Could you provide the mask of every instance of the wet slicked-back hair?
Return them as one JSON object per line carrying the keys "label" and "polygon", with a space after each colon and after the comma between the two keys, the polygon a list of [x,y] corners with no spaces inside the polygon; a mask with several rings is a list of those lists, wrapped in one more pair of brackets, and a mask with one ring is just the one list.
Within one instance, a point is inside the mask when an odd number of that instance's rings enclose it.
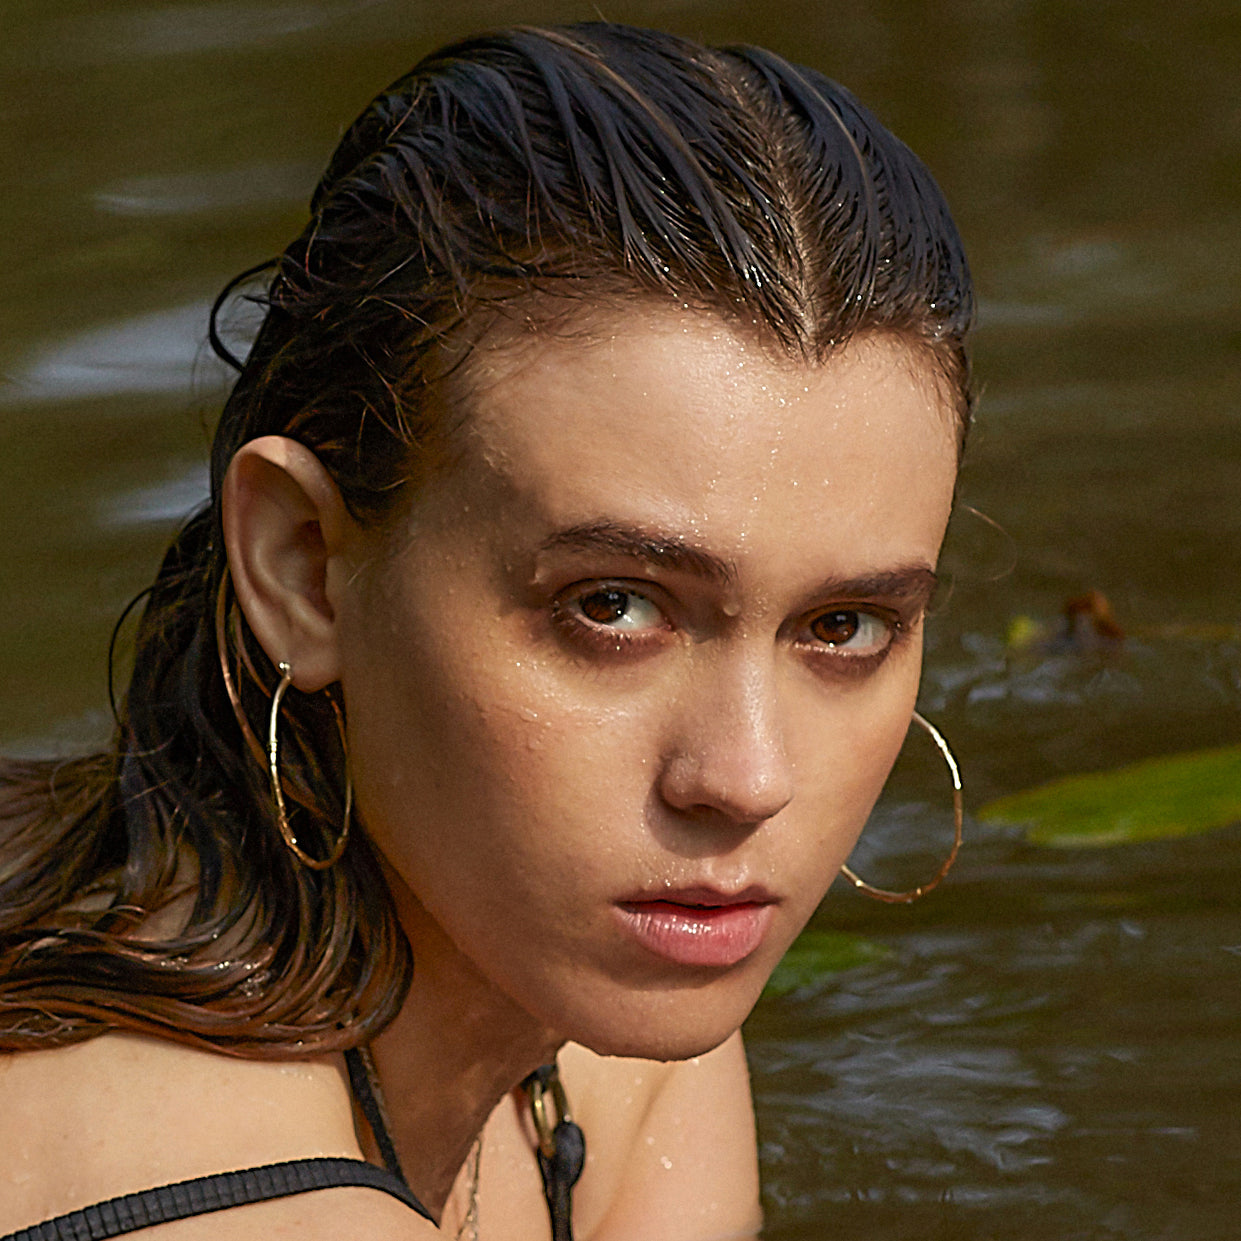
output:
{"label": "wet slicked-back hair", "polygon": [[[264,321],[243,365],[234,359],[212,320],[212,342],[241,372],[221,419],[212,453],[212,499],[178,534],[150,591],[137,634],[135,668],[111,751],[64,763],[9,763],[0,778],[0,1049],[42,1046],[125,1027],[250,1055],[311,1054],[365,1042],[398,1011],[413,967],[374,852],[361,830],[335,867],[313,872],[287,852],[275,826],[260,737],[278,675],[248,630],[229,583],[220,522],[220,484],[238,446],[265,433],[293,436],[319,455],[357,518],[379,524],[402,509],[430,454],[444,402],[432,400],[450,357],[465,358],[478,326],[510,315],[524,322],[572,322],[576,308],[676,302],[741,323],[796,362],[814,365],[860,333],[896,334],[931,361],[964,439],[970,413],[965,341],[973,311],[965,254],[942,197],[925,166],[846,91],[819,74],[756,48],[710,49],[657,32],[594,23],[552,30],[518,29],[467,40],[435,53],[377,97],[345,135],[313,197],[308,227],[273,265]],[[282,772],[302,845],[326,854],[342,816],[343,765],[331,696],[292,693],[282,715]],[[151,915],[164,908],[176,931],[156,936]]]}

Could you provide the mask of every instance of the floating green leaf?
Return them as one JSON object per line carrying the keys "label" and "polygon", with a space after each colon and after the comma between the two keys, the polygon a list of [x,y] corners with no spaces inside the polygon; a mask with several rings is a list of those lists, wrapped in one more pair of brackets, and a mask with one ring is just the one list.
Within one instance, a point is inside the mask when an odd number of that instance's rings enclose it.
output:
{"label": "floating green leaf", "polygon": [[1241,745],[1154,758],[1111,771],[1072,776],[997,800],[982,808],[978,817],[986,821],[1025,825],[1027,839],[1034,844],[1062,848],[1091,847],[1179,837],[1200,833],[1241,821]]}
{"label": "floating green leaf", "polygon": [[772,975],[765,990],[767,996],[785,996],[832,973],[837,973],[889,957],[892,951],[885,946],[866,939],[841,932],[813,929],[807,929],[793,943]]}

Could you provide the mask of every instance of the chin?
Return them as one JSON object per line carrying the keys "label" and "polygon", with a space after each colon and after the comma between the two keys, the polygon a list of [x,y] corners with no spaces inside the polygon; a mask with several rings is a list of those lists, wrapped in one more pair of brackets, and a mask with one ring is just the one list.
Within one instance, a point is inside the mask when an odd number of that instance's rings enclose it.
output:
{"label": "chin", "polygon": [[600,1055],[667,1061],[686,1060],[709,1053],[730,1038],[740,1027],[757,1000],[759,992],[748,986],[740,997],[733,987],[725,990],[715,985],[700,987],[630,993],[593,1006],[589,1012],[580,1013],[568,1038]]}

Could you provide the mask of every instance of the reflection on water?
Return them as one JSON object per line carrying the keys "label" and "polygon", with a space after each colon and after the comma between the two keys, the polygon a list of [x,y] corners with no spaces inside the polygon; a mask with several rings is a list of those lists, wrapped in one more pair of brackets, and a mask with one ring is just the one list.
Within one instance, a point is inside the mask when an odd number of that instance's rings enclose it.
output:
{"label": "reflection on water", "polygon": [[[914,913],[905,929],[880,918],[897,947],[896,961],[862,968],[835,983],[768,1006],[751,1023],[764,1107],[771,1191],[783,1214],[773,1237],[811,1237],[815,1218],[866,1236],[992,1238],[1228,1237],[1227,1217],[1241,1192],[1241,1052],[1237,1049],[1235,989],[1241,922],[1234,898],[1235,864],[1241,830],[1192,841],[1068,855],[1038,853],[1001,834],[978,842],[947,908]],[[845,895],[843,919],[857,929],[879,925],[869,911]]]}
{"label": "reflection on water", "polygon": [[62,342],[33,351],[28,359],[8,372],[6,384],[0,388],[0,405],[53,401],[68,402],[86,398],[132,393],[185,393],[196,368],[205,369],[218,386],[230,372],[202,347],[208,308],[202,304],[190,304],[91,329]]}
{"label": "reflection on water", "polygon": [[152,523],[165,528],[183,519],[209,497],[209,473],[205,465],[194,465],[182,474],[164,482],[135,489],[109,498],[100,508],[99,518],[102,523],[114,526],[131,526]]}
{"label": "reflection on water", "polygon": [[290,164],[282,166],[256,164],[210,172],[191,172],[131,177],[104,186],[93,194],[94,205],[102,212],[123,216],[178,216],[252,210],[274,204],[302,205],[307,187],[319,170],[307,164]]}
{"label": "reflection on water", "polygon": [[[960,511],[945,559],[946,590],[930,629],[923,707],[955,743],[972,805],[1054,776],[1241,738],[1241,418],[1236,324],[1241,321],[1240,20],[1229,6],[1091,5],[1059,0],[858,0],[823,6],[705,0],[621,0],[608,14],[725,41],[765,42],[834,74],[864,97],[929,161],[956,206],[979,275],[981,409],[961,492],[993,525]],[[76,743],[106,730],[103,652],[115,615],[149,577],[171,526],[204,495],[206,430],[227,375],[204,348],[206,306],[231,274],[272,254],[300,227],[303,202],[342,125],[372,91],[438,42],[484,24],[591,17],[594,7],[563,0],[479,0],[450,14],[414,0],[334,0],[313,4],[45,0],[5,12],[0,141],[0,520],[8,537],[0,566],[0,743],[13,750]],[[1040,851],[1012,831],[970,823],[964,857],[944,887],[911,909],[882,908],[835,891],[817,919],[882,941],[892,955],[762,1006],[750,1025],[773,1239],[1199,1241],[1232,1238],[1241,1190],[1241,830],[1109,850]],[[855,861],[880,883],[929,874],[951,828],[942,768],[913,743]],[[1052,622],[1066,597],[1103,589],[1132,637],[1120,650],[1072,654],[1009,650],[1003,636],[1015,614]]]}

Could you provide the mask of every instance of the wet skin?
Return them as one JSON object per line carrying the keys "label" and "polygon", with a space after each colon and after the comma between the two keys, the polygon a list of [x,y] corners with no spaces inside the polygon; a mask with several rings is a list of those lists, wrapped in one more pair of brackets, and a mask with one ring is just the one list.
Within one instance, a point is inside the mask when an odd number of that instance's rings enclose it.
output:
{"label": "wet skin", "polygon": [[952,416],[925,361],[891,339],[858,341],[819,367],[779,358],[712,315],[655,309],[595,331],[591,344],[552,335],[481,357],[473,371],[454,465],[425,489],[396,534],[351,530],[330,562],[325,586],[349,722],[351,765],[359,814],[386,857],[425,984],[454,989],[462,1012],[503,1014],[498,1026],[527,1027],[531,1050],[570,1038],[603,1053],[682,1059],[715,1046],[736,1029],[851,849],[904,738],[919,681],[922,619],[952,498],[956,461]]}

